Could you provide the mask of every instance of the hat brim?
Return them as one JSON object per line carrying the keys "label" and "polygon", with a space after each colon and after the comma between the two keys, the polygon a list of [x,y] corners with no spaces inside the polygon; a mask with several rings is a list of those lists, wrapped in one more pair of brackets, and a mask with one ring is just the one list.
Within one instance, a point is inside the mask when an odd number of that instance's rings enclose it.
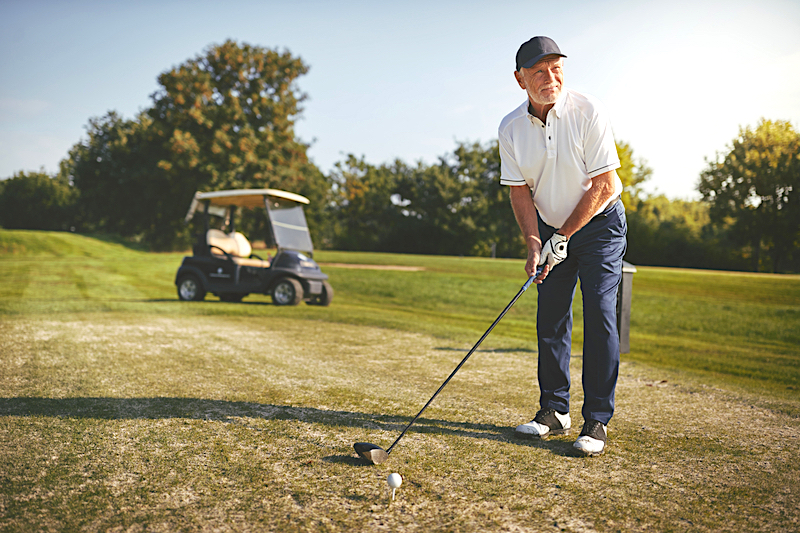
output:
{"label": "hat brim", "polygon": [[530,59],[523,64],[522,64],[520,68],[530,68],[544,58],[548,56],[557,56],[566,58],[567,56],[563,54],[552,52],[541,54]]}

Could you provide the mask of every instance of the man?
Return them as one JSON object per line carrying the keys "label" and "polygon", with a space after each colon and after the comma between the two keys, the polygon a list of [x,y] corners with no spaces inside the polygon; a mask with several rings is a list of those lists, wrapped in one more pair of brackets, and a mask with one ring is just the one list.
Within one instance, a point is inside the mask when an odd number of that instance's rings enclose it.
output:
{"label": "man", "polygon": [[537,331],[538,335],[538,379],[541,393],[539,410],[533,420],[515,428],[518,435],[536,438],[567,432],[570,428],[569,403],[572,314],[571,306],[578,277],[581,281],[584,315],[583,374],[584,403],[582,409],[584,425],[574,447],[579,453],[590,456],[602,454],[606,445],[608,424],[614,412],[614,396],[619,364],[619,342],[616,323],[616,296],[622,273],[622,259],[625,252],[627,227],[623,205],[619,199],[623,186],[615,171],[620,165],[609,120],[602,105],[592,97],[563,88],[563,55],[553,39],[539,36],[524,43],[517,52],[515,78],[527,95],[526,101],[502,120],[499,130],[501,165],[501,184],[509,186],[512,208],[527,245],[528,255],[525,270],[529,276],[536,275],[536,266],[544,266],[535,281],[538,287]]}

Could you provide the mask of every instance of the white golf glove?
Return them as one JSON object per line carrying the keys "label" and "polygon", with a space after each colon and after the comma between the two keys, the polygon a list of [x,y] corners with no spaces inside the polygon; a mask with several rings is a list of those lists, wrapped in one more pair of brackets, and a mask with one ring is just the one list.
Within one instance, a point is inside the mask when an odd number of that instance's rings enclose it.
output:
{"label": "white golf glove", "polygon": [[546,264],[552,269],[567,258],[567,248],[569,239],[562,235],[555,233],[543,246],[538,266]]}

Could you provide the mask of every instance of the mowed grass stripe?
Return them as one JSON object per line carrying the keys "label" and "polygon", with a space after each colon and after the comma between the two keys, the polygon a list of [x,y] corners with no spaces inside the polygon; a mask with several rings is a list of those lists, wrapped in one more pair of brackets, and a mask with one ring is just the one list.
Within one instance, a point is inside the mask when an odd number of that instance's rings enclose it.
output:
{"label": "mowed grass stripe", "polygon": [[[9,250],[23,242],[27,252],[18,251],[0,256],[0,274],[8,287],[29,287],[24,295],[12,290],[0,305],[4,312],[33,313],[104,311],[211,316],[289,317],[379,326],[429,334],[458,342],[466,350],[476,341],[520,287],[523,261],[322,251],[315,254],[320,262],[417,266],[427,269],[419,272],[357,270],[331,267],[327,269],[337,296],[331,308],[314,308],[302,305],[292,309],[273,307],[268,296],[250,295],[243,304],[222,304],[210,296],[206,303],[178,303],[172,281],[183,254],[146,254],[111,243],[70,234],[42,232],[0,232],[0,249]],[[683,368],[725,384],[725,375],[784,397],[798,397],[796,389],[786,389],[797,381],[797,362],[800,356],[800,277],[640,267],[634,279],[631,343],[634,350],[623,357],[667,368]],[[536,291],[532,288],[522,297],[486,341],[486,348],[535,350]],[[581,290],[577,290],[574,308],[573,353],[582,353]],[[750,361],[743,365],[735,361],[738,356]],[[752,380],[746,375],[753,366]]]}
{"label": "mowed grass stripe", "polygon": [[[797,396],[796,389],[800,387],[800,362],[795,351],[785,347],[780,354],[769,347],[753,343],[739,346],[722,346],[714,341],[691,339],[670,339],[663,336],[638,334],[633,349],[637,357],[623,355],[623,359],[641,360],[656,367],[694,371],[712,378],[713,383],[732,385],[731,380],[735,380],[737,385],[744,386],[758,382],[761,388],[769,388],[771,384],[789,396]],[[774,368],[782,368],[780,373],[775,373]],[[675,360],[680,361],[680,366],[675,365]]]}
{"label": "mowed grass stripe", "polygon": [[[714,295],[702,296],[684,294],[677,287],[672,293],[652,291],[647,285],[646,270],[641,278],[635,278],[634,285],[632,323],[639,331],[657,332],[676,335],[715,335],[756,340],[760,342],[784,342],[792,346],[800,343],[800,331],[795,327],[800,321],[800,293],[794,305],[772,300],[767,295],[758,303],[736,301],[728,297],[723,299]],[[794,285],[800,284],[790,279],[786,283],[785,292],[791,293]]]}

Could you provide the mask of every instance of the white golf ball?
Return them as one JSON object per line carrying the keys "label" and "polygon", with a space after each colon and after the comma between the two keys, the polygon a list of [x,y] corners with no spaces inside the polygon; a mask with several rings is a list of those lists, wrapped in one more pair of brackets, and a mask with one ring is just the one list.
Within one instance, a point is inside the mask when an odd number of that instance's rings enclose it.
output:
{"label": "white golf ball", "polygon": [[394,489],[399,488],[402,483],[402,478],[400,474],[396,473],[391,473],[388,477],[387,481],[390,487]]}

